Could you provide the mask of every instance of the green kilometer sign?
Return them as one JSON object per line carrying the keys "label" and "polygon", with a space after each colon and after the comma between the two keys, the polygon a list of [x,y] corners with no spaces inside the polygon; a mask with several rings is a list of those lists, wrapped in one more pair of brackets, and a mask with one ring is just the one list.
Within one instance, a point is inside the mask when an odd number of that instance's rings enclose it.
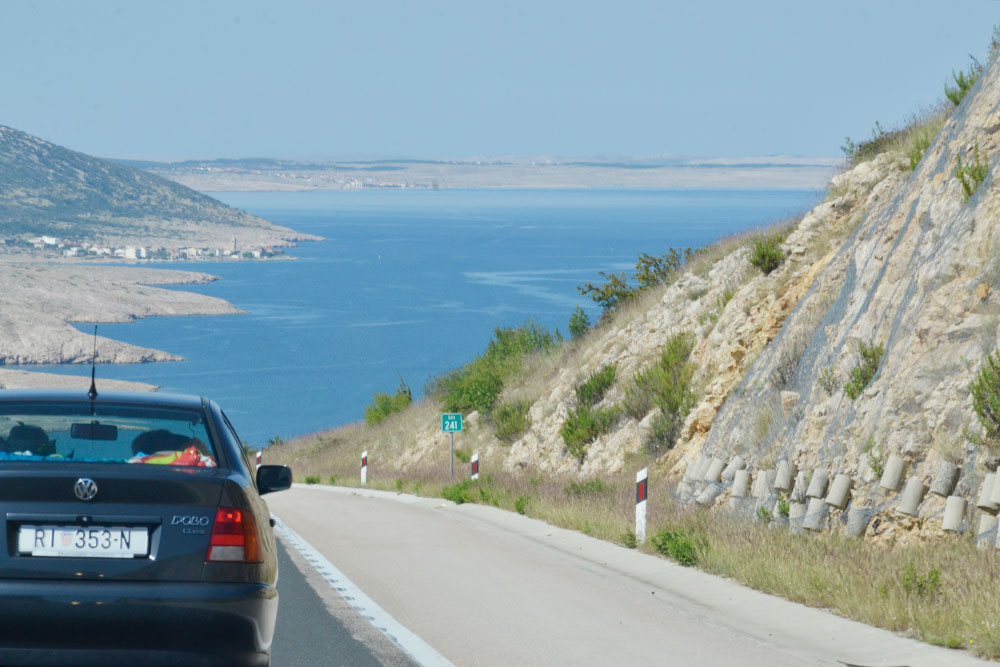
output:
{"label": "green kilometer sign", "polygon": [[442,416],[442,424],[441,428],[442,432],[447,433],[462,432],[462,415],[459,413],[444,413]]}

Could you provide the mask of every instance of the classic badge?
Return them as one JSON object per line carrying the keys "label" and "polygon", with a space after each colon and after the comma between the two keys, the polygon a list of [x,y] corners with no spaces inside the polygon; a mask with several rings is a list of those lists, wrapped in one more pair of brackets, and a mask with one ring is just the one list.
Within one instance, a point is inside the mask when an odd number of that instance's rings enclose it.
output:
{"label": "classic badge", "polygon": [[74,485],[74,493],[77,498],[82,501],[89,501],[94,499],[98,492],[98,488],[96,484],[92,479],[86,478],[79,478]]}

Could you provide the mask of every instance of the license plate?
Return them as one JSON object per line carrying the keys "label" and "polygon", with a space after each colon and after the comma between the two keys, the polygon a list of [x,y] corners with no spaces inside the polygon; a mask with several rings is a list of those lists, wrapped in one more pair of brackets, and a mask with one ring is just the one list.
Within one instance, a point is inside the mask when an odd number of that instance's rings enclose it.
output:
{"label": "license plate", "polygon": [[21,555],[56,557],[133,558],[147,556],[149,547],[148,531],[147,527],[65,526],[45,526],[23,525],[19,528],[18,541],[18,550]]}

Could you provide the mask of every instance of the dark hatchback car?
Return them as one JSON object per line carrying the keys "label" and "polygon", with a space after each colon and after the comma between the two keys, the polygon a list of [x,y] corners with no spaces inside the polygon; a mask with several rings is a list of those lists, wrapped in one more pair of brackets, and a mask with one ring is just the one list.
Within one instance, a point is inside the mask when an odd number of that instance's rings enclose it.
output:
{"label": "dark hatchback car", "polygon": [[286,466],[253,466],[229,420],[214,402],[199,397],[142,393],[102,393],[92,400],[86,392],[0,391],[0,653],[0,665],[128,665],[151,664],[200,665],[267,665],[278,606],[276,544],[263,494],[290,487],[292,474]]}

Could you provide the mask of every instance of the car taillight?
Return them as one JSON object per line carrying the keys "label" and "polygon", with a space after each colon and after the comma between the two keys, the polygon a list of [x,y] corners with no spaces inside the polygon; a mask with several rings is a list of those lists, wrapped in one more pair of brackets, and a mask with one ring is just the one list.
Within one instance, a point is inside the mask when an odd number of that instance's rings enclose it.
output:
{"label": "car taillight", "polygon": [[258,536],[255,522],[251,514],[244,510],[219,506],[212,530],[206,562],[261,562]]}

